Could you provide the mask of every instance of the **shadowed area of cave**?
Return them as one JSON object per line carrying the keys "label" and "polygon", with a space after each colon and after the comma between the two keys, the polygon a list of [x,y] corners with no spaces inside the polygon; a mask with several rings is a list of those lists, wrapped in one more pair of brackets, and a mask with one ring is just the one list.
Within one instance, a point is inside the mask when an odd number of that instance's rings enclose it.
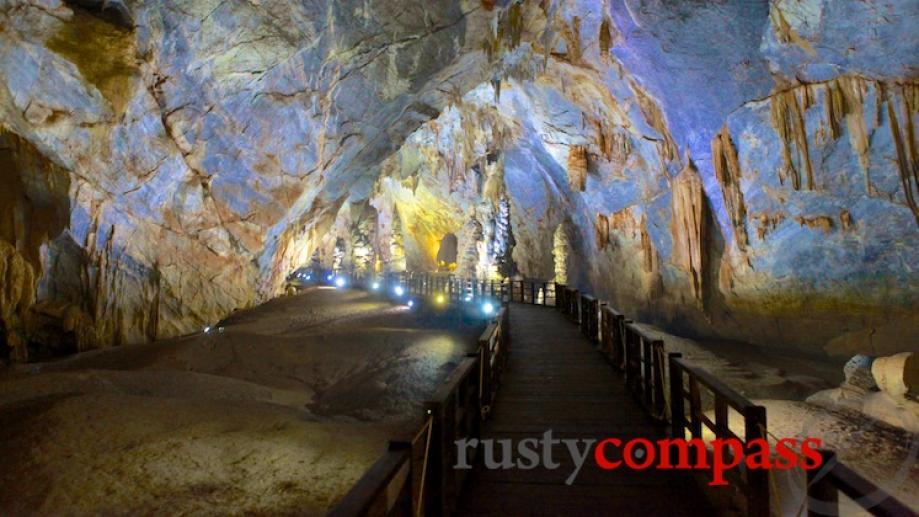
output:
{"label": "shadowed area of cave", "polygon": [[687,2],[652,0],[260,0],[0,0],[0,479],[0,513],[324,513],[372,463],[393,433],[417,427],[422,404],[464,355],[472,350],[485,321],[443,312],[414,312],[334,281],[413,271],[498,282],[560,283],[601,299],[745,396],[769,408],[771,430],[792,433],[809,421],[851,466],[911,504],[919,504],[919,142],[919,4],[914,0],[802,0]]}

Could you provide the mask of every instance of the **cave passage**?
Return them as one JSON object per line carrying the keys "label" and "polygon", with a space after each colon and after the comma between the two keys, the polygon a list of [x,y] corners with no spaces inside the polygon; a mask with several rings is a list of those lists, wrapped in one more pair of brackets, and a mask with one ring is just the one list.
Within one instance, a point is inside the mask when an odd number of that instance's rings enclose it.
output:
{"label": "cave passage", "polygon": [[[707,420],[724,434],[741,411],[766,413],[765,440],[819,438],[840,464],[905,504],[919,507],[919,64],[919,3],[915,0],[723,0],[712,2],[641,0],[425,0],[253,1],[0,0],[0,515],[178,513],[322,514],[346,504],[355,486],[377,497],[378,513],[419,515],[418,496],[427,485],[426,514],[474,513],[531,514],[541,497],[566,502],[589,497],[605,481],[643,482],[643,477],[587,477],[595,482],[538,491],[553,474],[541,469],[510,481],[476,463],[470,482],[489,487],[470,503],[445,477],[447,424],[461,433],[538,433],[519,422],[544,407],[581,440],[623,431],[639,416],[656,419],[655,437],[684,434],[673,414],[669,380],[684,370],[732,392],[722,400],[685,380],[694,432]],[[774,514],[810,513],[802,468],[771,477]],[[764,513],[763,492],[750,510],[705,489],[705,500],[723,513]],[[515,483],[521,506],[488,508],[489,490]],[[610,378],[614,395],[639,394],[638,407],[602,398]],[[828,498],[846,475],[833,475],[813,489]],[[581,383],[562,390],[556,380],[566,376]],[[592,408],[605,413],[602,425],[586,416]],[[843,514],[861,503],[842,497]],[[419,460],[421,437],[431,463]],[[623,513],[663,513],[658,506]]]}

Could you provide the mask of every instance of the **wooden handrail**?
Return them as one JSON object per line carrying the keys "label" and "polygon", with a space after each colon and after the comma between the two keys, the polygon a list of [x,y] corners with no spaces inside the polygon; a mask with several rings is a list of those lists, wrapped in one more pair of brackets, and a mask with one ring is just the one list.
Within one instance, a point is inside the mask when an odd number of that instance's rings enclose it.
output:
{"label": "wooden handrail", "polygon": [[[479,337],[477,352],[465,357],[444,380],[425,405],[425,423],[412,440],[407,442],[391,441],[390,447],[358,481],[329,514],[344,517],[371,515],[391,515],[414,516],[419,514],[444,515],[453,512],[468,471],[455,469],[455,441],[464,438],[479,438],[481,429],[481,421],[485,419],[500,383],[500,376],[506,366],[510,346],[509,309],[505,304]],[[421,279],[400,275],[387,278],[387,284],[394,280],[407,287],[413,296],[423,293],[432,294],[438,287],[453,292],[452,280],[438,285],[426,276]],[[423,449],[419,466],[415,464],[414,457],[416,449]],[[473,292],[483,292],[485,284],[480,284]]]}
{"label": "wooden handrail", "polygon": [[680,368],[680,369],[689,373],[700,383],[713,392],[717,393],[725,399],[728,404],[740,413],[757,406],[706,370],[697,367],[689,363],[679,354],[670,354],[674,361]]}
{"label": "wooden handrail", "polygon": [[404,448],[395,450],[391,448],[378,459],[350,490],[343,500],[330,510],[328,515],[332,517],[346,517],[360,515],[387,515],[391,513],[396,505],[403,496],[403,490],[397,490],[398,496],[391,501],[389,497],[389,487],[409,461],[411,457],[410,451]]}
{"label": "wooden handrail", "polygon": [[[734,438],[746,444],[752,441],[766,438],[766,411],[764,407],[756,405],[706,371],[689,364],[677,352],[668,355],[670,378],[670,409],[671,435],[675,438],[684,438],[686,430],[690,431],[692,438],[703,439],[703,427],[708,428],[719,439]],[[743,469],[745,476],[737,480],[746,495],[748,516],[769,517],[770,489],[767,471],[760,469]],[[709,389],[714,399],[715,422],[704,415],[699,385]],[[732,407],[744,417],[744,436],[737,436],[729,427],[728,406]],[[690,417],[686,419],[685,400],[689,401]],[[684,376],[688,382],[688,392],[684,386]]]}
{"label": "wooden handrail", "polygon": [[605,303],[601,308],[601,351],[613,365],[617,369],[621,371],[625,366],[624,362],[625,356],[625,343],[624,339],[625,325],[628,320],[620,313]]}
{"label": "wooden handrail", "polygon": [[838,515],[838,492],[842,492],[865,510],[873,515],[881,517],[908,517],[918,515],[914,511],[839,461],[833,451],[821,450],[822,464],[820,468],[809,470],[807,474],[808,485],[807,492],[808,515],[811,517],[833,515]]}
{"label": "wooden handrail", "polygon": [[[688,429],[693,438],[702,438],[703,427],[709,429],[719,438],[735,438],[743,442],[766,438],[766,409],[748,400],[709,372],[691,364],[678,354],[665,355],[663,341],[651,335],[613,308],[595,297],[559,283],[525,281],[489,282],[446,275],[442,281],[419,275],[396,273],[385,276],[386,283],[399,282],[412,296],[429,295],[433,292],[446,292],[452,301],[469,295],[530,304],[552,305],[578,325],[589,339],[600,342],[600,349],[616,368],[625,369],[627,386],[653,417],[669,420],[673,438],[684,438]],[[419,497],[424,497],[424,512],[434,515],[450,513],[455,506],[466,473],[452,468],[454,448],[450,446],[456,438],[478,436],[480,421],[486,418],[510,351],[510,333],[508,311],[505,305],[480,336],[477,352],[464,359],[444,381],[425,406],[430,419],[431,438],[427,476],[420,484],[425,487],[425,495],[413,493],[411,480],[416,478],[413,456],[421,431],[412,442],[391,442],[390,447],[352,488],[330,514],[338,516],[367,515],[414,515]],[[808,471],[808,511],[810,516],[838,514],[838,491],[843,493],[875,516],[917,516],[915,512],[838,461],[831,451],[822,451],[825,467]],[[770,511],[768,472],[760,469],[741,469],[745,476],[736,483],[746,495],[748,516],[767,517]],[[744,416],[744,436],[737,436],[728,426],[728,407]],[[707,389],[713,399],[714,421],[704,414],[701,388]],[[669,412],[665,396],[665,371],[669,372]]]}

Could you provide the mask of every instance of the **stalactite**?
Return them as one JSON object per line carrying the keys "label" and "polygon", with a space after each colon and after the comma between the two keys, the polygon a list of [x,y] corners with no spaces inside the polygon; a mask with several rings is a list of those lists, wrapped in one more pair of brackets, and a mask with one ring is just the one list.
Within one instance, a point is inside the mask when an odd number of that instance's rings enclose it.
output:
{"label": "stalactite", "polygon": [[867,82],[862,78],[850,76],[840,76],[827,84],[824,102],[828,127],[832,138],[837,139],[841,134],[843,118],[847,127],[850,144],[858,155],[860,164],[865,177],[866,191],[869,195],[873,194],[869,173],[869,144],[867,128],[863,110],[864,98],[867,88]]}
{"label": "stalactite", "polygon": [[795,44],[811,56],[816,56],[816,53],[811,44],[797,33],[790,25],[785,18],[778,4],[771,3],[769,15],[771,19],[776,40],[783,44]]}
{"label": "stalactite", "polygon": [[607,161],[621,164],[625,162],[631,152],[631,142],[627,134],[617,131],[601,121],[592,121],[596,129],[597,139],[597,145],[600,152]]}
{"label": "stalactite", "polygon": [[693,296],[700,302],[703,298],[703,276],[706,270],[705,242],[706,236],[705,216],[706,208],[706,199],[701,178],[687,155],[685,168],[673,181],[671,231],[673,245],[672,260],[676,266],[691,275]]}
{"label": "stalactite", "polygon": [[588,154],[586,146],[574,145],[569,147],[569,153],[567,163],[567,168],[569,184],[574,191],[584,191],[586,187],[586,183],[588,166]]}
{"label": "stalactite", "polygon": [[[808,146],[804,113],[806,106],[802,108],[798,100],[798,94],[794,88],[774,95],[771,99],[771,114],[773,126],[778,135],[782,145],[783,169],[779,173],[780,180],[784,182],[787,177],[791,179],[794,190],[800,190],[802,185],[801,170],[803,169],[807,189],[811,190],[815,189],[814,175]],[[805,92],[805,100],[808,98]]]}
{"label": "stalactite", "polygon": [[901,88],[904,116],[904,126],[902,130],[897,117],[894,99],[890,92],[884,91],[886,101],[892,139],[895,145],[897,157],[897,163],[907,205],[910,208],[919,226],[919,205],[916,200],[919,196],[919,156],[917,152],[918,145],[916,139],[916,135],[912,121],[912,114],[916,112],[919,107],[919,88],[915,85],[906,85]]}
{"label": "stalactite", "polygon": [[745,251],[749,241],[745,224],[746,220],[746,209],[740,183],[741,179],[741,172],[738,160],[737,153],[727,127],[725,125],[712,142],[712,159],[716,177],[721,186],[726,208],[728,212],[734,232],[734,241],[740,251]]}
{"label": "stalactite", "polygon": [[652,272],[656,270],[656,254],[649,234],[647,230],[647,221],[646,217],[643,213],[642,216],[639,227],[640,229],[640,246],[642,254],[642,262],[643,270],[648,273]]}
{"label": "stalactite", "polygon": [[843,209],[840,213],[840,223],[843,230],[846,231],[851,228],[853,223],[851,215],[848,210]]}
{"label": "stalactite", "polygon": [[524,17],[523,11],[523,7],[518,1],[514,0],[508,8],[506,14],[506,21],[504,25],[504,35],[509,47],[512,49],[519,46],[522,38]]}
{"label": "stalactite", "polygon": [[595,230],[597,245],[600,250],[605,249],[609,243],[609,220],[606,215],[598,212],[595,224]]}
{"label": "stalactite", "polygon": [[626,237],[633,239],[637,238],[638,232],[638,224],[635,218],[632,206],[613,213],[609,214],[608,219],[610,228],[613,232],[612,235]]}
{"label": "stalactite", "polygon": [[580,19],[578,16],[573,16],[570,28],[565,22],[561,22],[561,35],[565,40],[567,52],[567,58],[570,63],[575,64],[580,64],[582,57]]}
{"label": "stalactite", "polygon": [[601,58],[607,60],[609,57],[613,39],[611,21],[608,16],[604,16],[603,20],[600,26],[598,38]]}
{"label": "stalactite", "polygon": [[145,328],[145,336],[147,340],[151,342],[157,339],[160,313],[162,281],[162,276],[160,272],[158,263],[154,262],[149,279],[150,285],[153,291],[152,302],[150,305],[150,315]]}
{"label": "stalactite", "polygon": [[814,229],[818,229],[822,231],[826,234],[830,233],[833,228],[833,219],[827,216],[822,216],[808,217],[800,216],[795,218],[801,227],[805,226]]}
{"label": "stalactite", "polygon": [[661,154],[664,160],[670,162],[678,159],[679,155],[677,146],[670,133],[663,113],[657,103],[637,84],[633,81],[630,81],[630,86],[637,99],[640,109],[647,123],[659,133],[663,140],[660,144],[661,150]]}
{"label": "stalactite", "polygon": [[760,241],[764,240],[769,232],[775,230],[780,223],[784,220],[785,216],[784,212],[777,212],[771,215],[767,213],[761,213],[758,217],[754,216],[752,219],[758,221],[757,232],[757,236]]}

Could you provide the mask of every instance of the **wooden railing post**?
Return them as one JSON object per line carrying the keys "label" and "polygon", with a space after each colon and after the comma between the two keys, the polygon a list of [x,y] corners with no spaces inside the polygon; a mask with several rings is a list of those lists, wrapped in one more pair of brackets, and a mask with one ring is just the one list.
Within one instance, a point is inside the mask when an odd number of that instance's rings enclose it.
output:
{"label": "wooden railing post", "polygon": [[642,362],[641,367],[642,373],[641,377],[642,393],[642,399],[646,408],[652,408],[652,351],[652,342],[642,337],[640,338],[641,346]]}
{"label": "wooden railing post", "polygon": [[408,467],[407,478],[395,500],[393,507],[388,514],[392,515],[403,515],[410,516],[414,515],[415,496],[412,482],[414,475],[413,471],[412,450],[412,442],[404,440],[389,440],[388,447],[388,451],[405,451],[408,455]]}
{"label": "wooden railing post", "polygon": [[511,348],[511,341],[510,318],[509,312],[510,310],[509,305],[505,304],[501,317],[502,317],[501,334],[501,340],[504,352],[503,363],[506,365]]}
{"label": "wooden railing post", "polygon": [[445,507],[444,493],[446,484],[445,471],[452,466],[445,464],[445,453],[444,446],[445,442],[444,423],[445,418],[444,407],[440,401],[428,401],[425,406],[426,411],[432,418],[431,438],[428,453],[428,461],[426,478],[424,482],[424,503],[426,515],[443,515]]}
{"label": "wooden railing post", "polygon": [[487,338],[481,338],[478,344],[480,354],[479,358],[480,362],[480,369],[482,392],[482,400],[485,405],[490,406],[492,402],[492,378],[489,343]]}
{"label": "wooden railing post", "polygon": [[652,374],[653,382],[653,390],[654,408],[655,416],[665,419],[664,380],[664,366],[663,362],[664,354],[664,342],[661,340],[656,340],[652,342],[651,351],[651,355],[649,363],[653,363],[653,370]]}
{"label": "wooden railing post", "polygon": [[[763,469],[747,469],[746,472],[748,489],[747,494],[747,515],[754,517],[769,517],[770,493],[768,471]],[[749,406],[744,412],[745,434],[745,442],[749,444],[751,440],[766,439],[766,409],[762,406]]]}
{"label": "wooden railing post", "polygon": [[670,353],[668,356],[670,384],[671,432],[671,438],[685,439],[685,417],[683,383],[683,373],[676,359],[682,358],[682,354],[678,353]]}
{"label": "wooden railing post", "polygon": [[807,508],[809,517],[821,517],[838,515],[838,491],[832,482],[830,473],[837,462],[834,452],[820,449],[819,452],[822,458],[821,468],[807,470]]}
{"label": "wooden railing post", "polygon": [[632,369],[633,361],[632,357],[634,353],[632,345],[633,339],[633,333],[630,327],[626,327],[624,333],[623,348],[624,358],[623,360],[626,386],[629,391],[632,391],[632,387],[635,381],[635,374]]}

